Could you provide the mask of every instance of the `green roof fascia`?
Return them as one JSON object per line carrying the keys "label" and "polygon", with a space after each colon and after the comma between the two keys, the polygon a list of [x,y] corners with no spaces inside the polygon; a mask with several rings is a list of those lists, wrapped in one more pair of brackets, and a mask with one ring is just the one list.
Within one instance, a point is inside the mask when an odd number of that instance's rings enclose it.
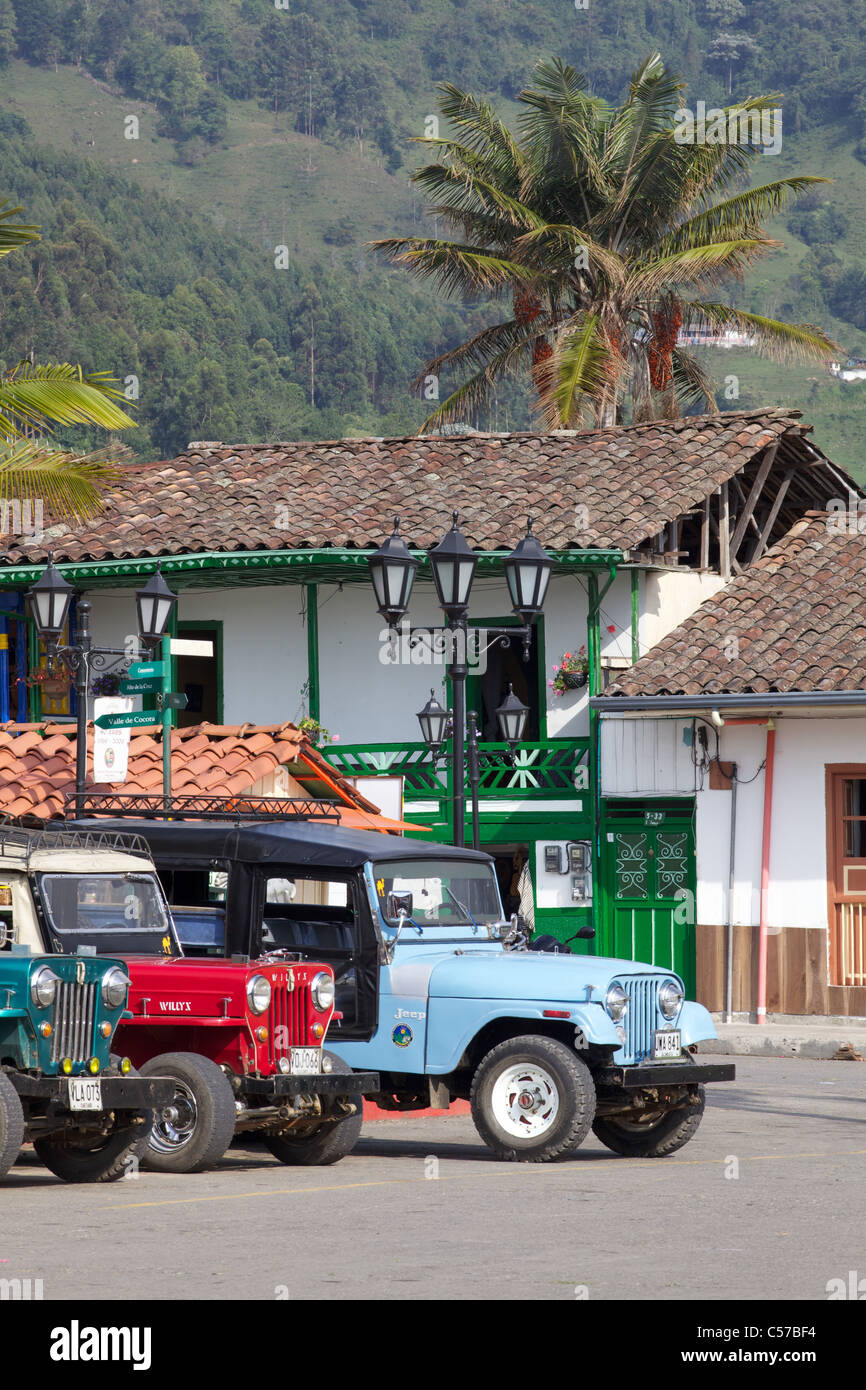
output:
{"label": "green roof fascia", "polygon": [[[369,574],[367,562],[373,550],[331,547],[318,549],[211,552],[73,562],[57,561],[57,567],[67,580],[87,588],[133,586],[158,568],[180,588],[203,588],[222,587],[221,580],[238,585],[289,583],[368,582]],[[558,573],[603,570],[623,562],[622,550],[609,548],[550,552],[559,563]],[[45,569],[45,564],[0,566],[0,589],[14,589],[32,585]],[[480,573],[500,573],[508,550],[477,552]],[[419,578],[431,578],[428,552],[416,550],[412,552],[421,562]]]}

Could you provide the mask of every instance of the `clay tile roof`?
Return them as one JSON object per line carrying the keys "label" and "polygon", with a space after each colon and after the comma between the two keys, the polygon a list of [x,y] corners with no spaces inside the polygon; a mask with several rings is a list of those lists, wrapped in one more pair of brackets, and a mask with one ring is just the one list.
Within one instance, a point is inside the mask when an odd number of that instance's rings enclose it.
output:
{"label": "clay tile roof", "polygon": [[[758,452],[784,435],[805,466],[813,460],[801,440],[810,427],[798,424],[797,410],[765,409],[583,431],[362,439],[190,448],[172,460],[126,467],[122,481],[94,522],[72,529],[61,521],[50,525],[50,545],[58,561],[100,560],[199,552],[379,546],[391,515],[399,512],[402,535],[418,549],[437,544],[453,508],[470,543],[477,549],[513,548],[528,510],[533,510],[537,532],[549,548],[635,547],[702,500],[722,482],[741,471]],[[5,563],[44,562],[48,543],[10,538]]]}
{"label": "clay tile roof", "polygon": [[758,562],[701,606],[604,692],[608,696],[816,691],[839,689],[866,690],[866,536],[848,524],[849,517],[810,511]]}
{"label": "clay tile roof", "polygon": [[[172,732],[172,783],[174,792],[238,795],[251,790],[257,782],[303,754],[304,761],[330,783],[346,809],[393,828],[323,757],[293,724],[220,726],[205,723]],[[0,723],[0,815],[46,818],[61,815],[66,798],[74,791],[75,759],[75,728],[70,725],[29,725]],[[162,733],[157,726],[136,730],[130,740],[127,782],[109,786],[88,782],[88,790],[109,792],[161,792],[162,783]]]}

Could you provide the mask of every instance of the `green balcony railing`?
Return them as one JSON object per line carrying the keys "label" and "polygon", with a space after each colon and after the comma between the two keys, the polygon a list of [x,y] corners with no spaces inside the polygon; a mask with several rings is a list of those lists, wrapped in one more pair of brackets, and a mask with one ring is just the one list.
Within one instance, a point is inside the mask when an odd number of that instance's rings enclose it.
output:
{"label": "green balcony railing", "polygon": [[[516,793],[525,798],[565,798],[586,796],[590,786],[588,737],[520,743],[515,753],[513,767],[504,761],[509,746],[503,742],[482,742],[479,746],[481,759],[480,794],[482,799],[513,797]],[[413,743],[328,744],[326,755],[328,761],[346,776],[403,776],[406,799],[429,799],[446,800],[451,794],[451,772],[449,764],[433,766],[429,749],[423,742]]]}

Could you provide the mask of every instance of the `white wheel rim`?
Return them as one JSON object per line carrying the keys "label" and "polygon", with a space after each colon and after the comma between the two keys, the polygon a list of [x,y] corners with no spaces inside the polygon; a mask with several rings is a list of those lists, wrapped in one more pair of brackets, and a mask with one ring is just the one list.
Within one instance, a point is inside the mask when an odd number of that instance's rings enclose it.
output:
{"label": "white wheel rim", "polygon": [[532,1140],[544,1134],[554,1125],[559,1109],[558,1087],[553,1077],[540,1065],[534,1063],[509,1065],[499,1075],[492,1089],[492,1108],[496,1121],[505,1132],[515,1137]]}

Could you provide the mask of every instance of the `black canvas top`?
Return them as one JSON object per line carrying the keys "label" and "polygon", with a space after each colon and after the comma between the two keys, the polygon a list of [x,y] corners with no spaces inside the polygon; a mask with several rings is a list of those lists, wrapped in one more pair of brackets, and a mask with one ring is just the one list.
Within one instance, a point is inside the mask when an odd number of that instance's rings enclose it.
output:
{"label": "black canvas top", "polygon": [[109,819],[99,818],[63,822],[63,828],[123,832],[141,837],[150,848],[158,867],[205,866],[218,859],[249,863],[274,862],[337,869],[357,868],[369,860],[392,860],[434,857],[438,859],[491,862],[488,854],[432,842],[308,822],[221,822]]}

